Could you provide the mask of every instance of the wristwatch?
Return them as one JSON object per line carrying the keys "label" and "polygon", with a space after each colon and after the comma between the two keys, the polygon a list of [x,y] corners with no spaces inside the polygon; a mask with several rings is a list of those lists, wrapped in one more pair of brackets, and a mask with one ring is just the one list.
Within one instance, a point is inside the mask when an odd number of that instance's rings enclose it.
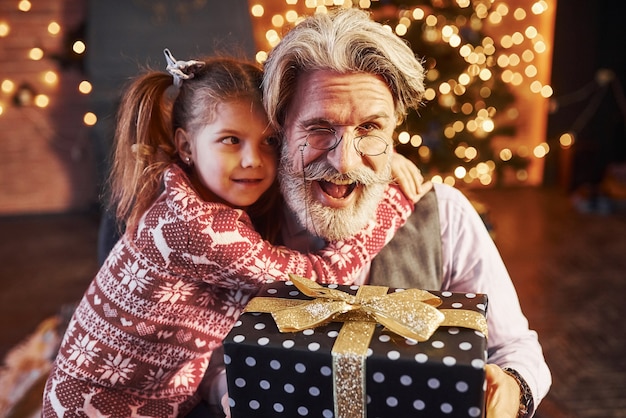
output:
{"label": "wristwatch", "polygon": [[525,380],[515,369],[509,368],[503,368],[503,371],[512,377],[516,380],[520,388],[520,404],[517,417],[520,418],[529,418],[533,410],[534,402],[531,390]]}

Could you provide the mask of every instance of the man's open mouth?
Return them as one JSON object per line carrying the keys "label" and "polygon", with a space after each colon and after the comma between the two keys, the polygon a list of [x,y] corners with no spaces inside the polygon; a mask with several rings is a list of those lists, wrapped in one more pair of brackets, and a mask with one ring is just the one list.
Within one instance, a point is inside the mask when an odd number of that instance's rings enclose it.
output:
{"label": "man's open mouth", "polygon": [[357,185],[357,183],[351,182],[347,182],[344,184],[339,184],[335,182],[332,182],[320,180],[318,183],[321,189],[328,195],[334,198],[338,199],[345,198],[353,192]]}
{"label": "man's open mouth", "polygon": [[262,179],[234,179],[232,180],[236,183],[245,183],[254,184],[258,183],[262,181]]}

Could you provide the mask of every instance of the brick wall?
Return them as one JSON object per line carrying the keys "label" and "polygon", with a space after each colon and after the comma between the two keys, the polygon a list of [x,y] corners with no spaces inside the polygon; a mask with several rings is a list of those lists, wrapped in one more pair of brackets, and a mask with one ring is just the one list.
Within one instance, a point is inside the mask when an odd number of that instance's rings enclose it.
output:
{"label": "brick wall", "polygon": [[[57,57],[66,56],[68,33],[76,30],[85,20],[85,0],[61,0],[33,1],[29,11],[20,11],[16,0],[0,0],[0,24],[8,25],[9,31],[0,40],[0,82],[7,80],[13,82],[13,89],[0,92],[0,150],[0,215],[65,212],[87,209],[96,202],[98,193],[94,168],[92,145],[89,138],[89,128],[82,123],[84,113],[89,110],[89,97],[78,92],[77,85],[86,78],[79,66],[67,64]],[[20,105],[14,104],[14,97],[21,86],[28,84],[36,94],[45,94],[50,99],[47,107],[39,107],[32,104]],[[35,46],[45,51],[41,60],[29,59],[29,52]],[[62,29],[56,36],[48,33],[48,24],[56,21]],[[44,76],[49,70],[57,74],[57,81],[52,83],[44,82]]]}
{"label": "brick wall", "polygon": [[[29,83],[36,92],[46,94],[50,100],[48,107],[16,106],[11,102],[15,91],[0,93],[0,216],[34,213],[53,213],[85,210],[99,205],[100,186],[107,171],[117,103],[124,83],[145,67],[164,68],[163,48],[169,47],[178,59],[189,59],[216,51],[254,59],[253,38],[247,0],[214,0],[203,2],[192,0],[133,0],[112,2],[108,0],[32,0],[32,9],[26,13],[18,10],[19,0],[0,0],[0,25],[7,24],[10,29],[9,34],[0,37],[0,82],[11,79],[17,88],[24,82]],[[82,67],[74,61],[59,60],[82,23],[87,49]],[[93,90],[87,97],[77,91],[78,84],[85,78],[93,84]],[[98,118],[97,124],[90,128],[81,122],[86,111],[94,112]],[[35,62],[27,55],[33,46],[44,49],[44,58]],[[41,79],[50,69],[58,73],[58,82],[52,86]],[[48,26],[51,21],[58,22],[63,29],[55,36],[48,34]]]}

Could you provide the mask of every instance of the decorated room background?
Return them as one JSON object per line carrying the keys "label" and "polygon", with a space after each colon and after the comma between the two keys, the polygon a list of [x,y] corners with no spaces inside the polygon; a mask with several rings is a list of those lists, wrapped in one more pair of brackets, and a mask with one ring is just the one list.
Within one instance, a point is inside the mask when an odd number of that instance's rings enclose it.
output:
{"label": "decorated room background", "polygon": [[[226,0],[135,0],[115,3],[102,0],[51,0],[44,2],[24,0],[0,0],[0,135],[3,146],[0,161],[0,215],[99,210],[106,176],[117,102],[126,80],[145,67],[164,68],[162,48],[169,47],[177,57],[191,58],[214,52],[228,52],[262,63],[268,51],[303,15],[351,5],[372,11],[372,16],[409,43],[428,69],[426,99],[422,110],[412,115],[397,131],[398,150],[417,163],[428,178],[463,188],[490,187],[533,187],[551,183],[566,188],[603,180],[582,178],[575,151],[583,134],[595,122],[601,105],[608,106],[616,132],[606,132],[611,159],[600,153],[601,170],[625,153],[610,135],[623,135],[623,87],[620,83],[619,62],[598,67],[598,59],[564,70],[563,65],[571,55],[561,53],[561,64],[554,61],[560,49],[572,48],[570,41],[561,38],[568,30],[557,16],[573,19],[567,4],[549,0],[379,0],[375,1],[303,0]],[[602,24],[593,8],[585,14],[591,25]],[[578,71],[579,76],[564,84],[562,75]],[[600,39],[588,40],[582,46],[591,51]],[[610,91],[614,99],[606,104]]]}

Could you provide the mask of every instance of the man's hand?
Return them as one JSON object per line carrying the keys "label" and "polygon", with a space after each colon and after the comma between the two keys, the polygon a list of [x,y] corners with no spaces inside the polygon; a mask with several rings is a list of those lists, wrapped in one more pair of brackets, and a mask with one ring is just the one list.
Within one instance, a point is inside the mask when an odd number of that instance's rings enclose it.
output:
{"label": "man's hand", "polygon": [[392,175],[394,180],[400,187],[402,191],[412,203],[417,203],[426,193],[432,189],[432,184],[430,181],[424,182],[424,179],[420,171],[415,164],[401,154],[394,152],[392,158],[391,164],[392,170]]}
{"label": "man's hand", "polygon": [[520,388],[517,382],[514,378],[503,371],[499,366],[492,364],[486,364],[487,393],[486,406],[486,418],[517,418],[520,406]]}

